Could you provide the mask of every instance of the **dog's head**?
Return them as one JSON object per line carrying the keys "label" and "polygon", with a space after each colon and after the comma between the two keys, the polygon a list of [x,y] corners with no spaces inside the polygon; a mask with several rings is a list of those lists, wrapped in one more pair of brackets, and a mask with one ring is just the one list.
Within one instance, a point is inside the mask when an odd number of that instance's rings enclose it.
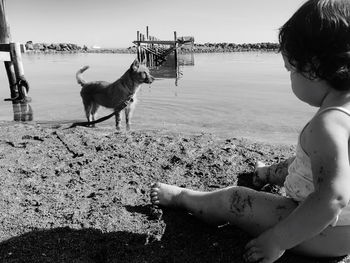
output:
{"label": "dog's head", "polygon": [[152,76],[151,75],[148,68],[144,65],[140,63],[136,58],[132,64],[131,63],[130,70],[130,74],[133,80],[141,84],[143,83],[147,83],[149,84],[153,82],[154,81],[154,77]]}

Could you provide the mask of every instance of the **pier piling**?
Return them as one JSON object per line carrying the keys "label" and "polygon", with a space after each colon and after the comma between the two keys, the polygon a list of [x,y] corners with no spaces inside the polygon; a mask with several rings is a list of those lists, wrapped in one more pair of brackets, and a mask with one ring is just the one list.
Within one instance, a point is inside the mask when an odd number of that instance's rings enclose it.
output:
{"label": "pier piling", "polygon": [[[7,21],[5,10],[5,0],[0,0],[0,43],[10,44],[10,39],[11,39],[9,27]],[[9,61],[4,61],[4,64],[8,78],[10,89],[11,94],[11,98],[15,97],[17,95],[16,78],[15,73],[14,66],[11,60]]]}
{"label": "pier piling", "polygon": [[137,46],[137,57],[139,61],[145,62],[148,66],[152,67],[156,67],[160,65],[165,61],[167,56],[173,52],[175,56],[175,68],[177,67],[178,55],[178,49],[182,46],[188,44],[193,46],[194,42],[194,37],[184,37],[178,38],[176,30],[174,33],[174,40],[160,40],[153,36],[149,35],[149,28],[150,27],[146,26],[146,36],[137,31],[137,40],[132,42]]}
{"label": "pier piling", "polygon": [[[5,0],[0,0],[0,53],[5,53],[5,55],[0,56],[0,59],[4,61],[10,89],[11,97],[10,99],[4,99],[10,101],[29,101],[30,99],[27,94],[29,87],[28,83],[24,77],[24,72],[22,60],[21,55],[21,45],[18,43],[11,43],[11,37],[9,25],[7,21],[5,9]],[[24,45],[22,50],[25,50]]]}

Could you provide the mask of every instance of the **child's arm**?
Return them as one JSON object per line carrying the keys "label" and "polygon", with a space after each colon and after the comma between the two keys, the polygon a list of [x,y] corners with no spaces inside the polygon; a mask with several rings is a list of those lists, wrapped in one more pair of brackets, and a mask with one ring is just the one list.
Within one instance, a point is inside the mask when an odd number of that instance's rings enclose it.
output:
{"label": "child's arm", "polygon": [[341,113],[337,112],[331,112],[321,115],[311,122],[303,135],[309,140],[303,144],[311,160],[312,168],[314,178],[315,191],[286,218],[270,229],[263,233],[257,238],[251,241],[247,246],[249,251],[261,251],[259,258],[274,261],[283,254],[284,250],[289,249],[318,234],[331,224],[339,214],[342,208],[347,205],[350,199],[350,173],[348,147],[350,124],[348,124],[348,117]]}

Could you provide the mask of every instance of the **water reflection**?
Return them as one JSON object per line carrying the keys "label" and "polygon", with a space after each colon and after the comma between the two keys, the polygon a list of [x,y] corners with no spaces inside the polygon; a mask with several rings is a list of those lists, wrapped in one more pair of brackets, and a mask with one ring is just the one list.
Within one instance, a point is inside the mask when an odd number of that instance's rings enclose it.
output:
{"label": "water reflection", "polygon": [[152,75],[156,78],[161,79],[175,79],[175,85],[177,86],[178,82],[181,78],[183,74],[182,69],[185,66],[194,66],[194,54],[192,53],[188,53],[186,54],[178,54],[178,57],[176,61],[175,56],[173,53],[167,56],[165,61],[159,66],[150,67],[150,71]]}
{"label": "water reflection", "polygon": [[13,101],[12,103],[13,107],[14,121],[24,122],[27,121],[32,121],[33,119],[33,112],[32,108],[28,102],[17,102]]}

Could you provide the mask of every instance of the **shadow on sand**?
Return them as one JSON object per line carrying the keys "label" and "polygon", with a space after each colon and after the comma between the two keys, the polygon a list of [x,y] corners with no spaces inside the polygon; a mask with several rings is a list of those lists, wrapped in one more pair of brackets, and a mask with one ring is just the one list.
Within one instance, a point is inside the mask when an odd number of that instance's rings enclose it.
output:
{"label": "shadow on sand", "polygon": [[[127,206],[126,208],[129,212],[145,214],[149,219],[162,225],[162,231],[156,232],[151,229],[138,229],[139,233],[120,231],[105,233],[99,230],[91,228],[83,229],[74,229],[67,227],[32,231],[20,236],[14,237],[0,243],[0,262],[74,262],[94,263],[117,262],[238,262],[244,262],[241,257],[244,250],[244,245],[249,241],[250,237],[240,230],[231,226],[225,226],[217,228],[202,223],[192,216],[181,211],[164,209],[165,210],[155,209],[150,205],[143,206]],[[317,260],[300,257],[287,252],[278,262],[302,263],[319,262],[331,263],[340,262],[342,259],[322,260]]]}
{"label": "shadow on sand", "polygon": [[[82,262],[87,263],[92,262],[96,263],[113,262],[242,262],[239,256],[244,248],[240,245],[246,242],[248,237],[241,233],[237,236],[237,231],[226,227],[217,229],[201,224],[196,220],[188,215],[183,215],[176,211],[165,211],[162,218],[165,225],[165,233],[153,234],[142,234],[120,231],[105,233],[95,229],[73,229],[68,227],[45,230],[35,230],[0,243],[0,262]],[[148,209],[144,207],[136,207],[134,211]],[[232,238],[240,236],[237,241]]]}

